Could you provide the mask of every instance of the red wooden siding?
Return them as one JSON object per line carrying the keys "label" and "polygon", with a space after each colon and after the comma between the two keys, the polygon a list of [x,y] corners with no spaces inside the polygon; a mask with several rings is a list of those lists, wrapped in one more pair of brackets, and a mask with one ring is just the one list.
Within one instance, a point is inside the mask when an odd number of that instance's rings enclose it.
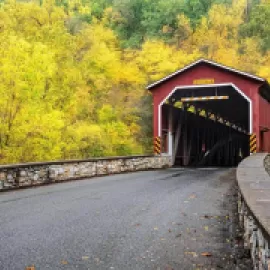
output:
{"label": "red wooden siding", "polygon": [[[270,127],[270,103],[264,99],[259,94],[259,88],[264,83],[256,80],[219,67],[212,66],[206,63],[200,63],[184,71],[153,87],[151,90],[153,94],[154,110],[154,117],[153,122],[154,132],[154,136],[158,136],[158,109],[159,105],[171,92],[175,87],[193,85],[193,81],[205,78],[210,79],[214,79],[214,84],[232,83],[236,86],[252,100],[253,112],[253,133],[256,133],[258,145],[260,150],[260,126]],[[263,134],[263,144],[262,146],[264,151],[270,151],[270,132],[268,132]]]}

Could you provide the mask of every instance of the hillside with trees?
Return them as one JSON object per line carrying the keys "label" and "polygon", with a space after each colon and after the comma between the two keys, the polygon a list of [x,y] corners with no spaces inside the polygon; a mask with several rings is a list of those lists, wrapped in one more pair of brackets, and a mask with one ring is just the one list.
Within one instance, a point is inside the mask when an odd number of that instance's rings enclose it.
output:
{"label": "hillside with trees", "polygon": [[0,164],[8,163],[135,154],[152,153],[151,116],[151,97],[145,89],[146,85],[202,57],[270,79],[270,1],[232,0],[74,0],[67,1],[53,0],[27,1],[1,0],[0,8]]}

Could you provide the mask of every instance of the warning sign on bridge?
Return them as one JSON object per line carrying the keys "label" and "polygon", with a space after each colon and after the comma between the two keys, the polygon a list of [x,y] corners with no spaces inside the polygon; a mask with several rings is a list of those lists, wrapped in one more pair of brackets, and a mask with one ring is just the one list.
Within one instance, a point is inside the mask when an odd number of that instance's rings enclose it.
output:
{"label": "warning sign on bridge", "polygon": [[250,153],[256,153],[257,148],[257,144],[256,133],[255,135],[254,133],[250,135]]}

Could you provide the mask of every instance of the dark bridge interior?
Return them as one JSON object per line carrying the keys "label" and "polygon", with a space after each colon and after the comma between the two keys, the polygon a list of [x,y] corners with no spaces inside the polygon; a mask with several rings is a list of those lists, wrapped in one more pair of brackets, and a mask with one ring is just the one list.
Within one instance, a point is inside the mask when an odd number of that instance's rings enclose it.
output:
{"label": "dark bridge interior", "polygon": [[[176,90],[162,106],[163,126],[168,127],[163,129],[162,133],[162,137],[165,147],[169,147],[169,136],[168,128],[171,127],[172,133],[171,139],[172,141],[172,153],[174,164],[182,166],[235,166],[244,158],[249,155],[250,106],[248,100],[232,86],[206,87],[195,87],[194,88],[182,89]],[[205,100],[197,100],[204,96]],[[163,149],[163,152],[168,152],[168,149]],[[218,100],[221,96],[225,99]],[[212,100],[206,98],[211,96]]]}

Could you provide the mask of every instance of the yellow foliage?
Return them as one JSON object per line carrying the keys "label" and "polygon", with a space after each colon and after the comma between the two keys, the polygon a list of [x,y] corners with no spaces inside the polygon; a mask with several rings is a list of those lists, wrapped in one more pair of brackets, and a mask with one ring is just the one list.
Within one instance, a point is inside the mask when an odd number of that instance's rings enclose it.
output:
{"label": "yellow foliage", "polygon": [[[67,10],[55,5],[53,1],[44,1],[41,6],[33,2],[23,2],[9,1],[0,8],[0,39],[1,44],[0,51],[0,159],[2,163],[45,160],[68,158],[140,153],[143,149],[135,143],[139,131],[136,114],[137,108],[131,106],[132,102],[138,102],[143,94],[140,85],[145,84],[145,79],[139,68],[131,62],[126,63],[124,52],[120,50],[117,39],[113,31],[96,21],[91,24],[81,23],[80,31],[74,34],[70,22],[75,11],[84,14],[91,11],[78,0],[69,1]],[[97,113],[104,104],[114,104],[115,117],[111,123],[100,121]],[[114,96],[118,97],[114,103]]]}
{"label": "yellow foliage", "polygon": [[[238,31],[244,22],[246,0],[233,1],[232,5],[214,4],[195,28],[191,27],[190,19],[180,13],[176,18],[176,29],[173,29],[170,23],[164,21],[160,26],[160,33],[173,36],[169,43],[156,39],[145,40],[139,49],[121,49],[119,38],[113,30],[108,27],[109,23],[122,24],[126,19],[123,14],[110,7],[106,8],[101,19],[91,17],[91,22],[84,19],[92,14],[91,5],[82,0],[70,0],[60,5],[53,0],[45,0],[40,3],[33,1],[23,1],[7,0],[0,7],[0,163],[4,163],[111,155],[139,154],[145,151],[143,142],[147,142],[143,130],[149,123],[142,127],[143,115],[151,119],[150,106],[142,105],[144,100],[149,100],[144,86],[202,57],[212,59],[223,64],[249,71],[270,79],[269,52],[263,58],[258,41],[253,38],[242,38]],[[176,102],[175,106],[182,107],[182,102]],[[190,111],[195,111],[191,106]],[[206,115],[202,110],[201,115]]]}
{"label": "yellow foliage", "polygon": [[138,56],[136,60],[138,65],[144,72],[148,76],[148,80],[154,81],[172,72],[197,59],[199,55],[195,52],[194,54],[187,54],[183,51],[180,50],[175,47],[167,45],[161,41],[146,41],[143,45],[142,50],[138,54]]}

